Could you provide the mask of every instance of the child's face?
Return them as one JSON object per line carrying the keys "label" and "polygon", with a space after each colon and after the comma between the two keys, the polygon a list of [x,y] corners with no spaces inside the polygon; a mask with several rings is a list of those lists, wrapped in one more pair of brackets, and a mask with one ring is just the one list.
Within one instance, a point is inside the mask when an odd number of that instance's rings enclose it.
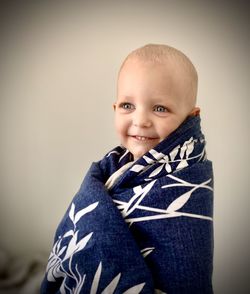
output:
{"label": "child's face", "polygon": [[115,105],[115,124],[116,130],[120,138],[122,145],[128,149],[133,155],[135,160],[143,155],[163,140],[170,134],[184,121],[187,116],[189,111],[188,107],[184,101],[183,97],[185,93],[185,86],[179,73],[175,70],[173,66],[166,67],[166,65],[157,65],[132,59],[127,61],[121,71],[118,80],[118,84],[117,101]]}

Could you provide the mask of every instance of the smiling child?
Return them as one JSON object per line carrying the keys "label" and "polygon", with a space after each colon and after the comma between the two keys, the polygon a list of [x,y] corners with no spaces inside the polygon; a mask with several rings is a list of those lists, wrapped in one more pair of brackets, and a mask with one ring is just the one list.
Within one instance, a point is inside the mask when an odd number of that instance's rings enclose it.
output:
{"label": "smiling child", "polygon": [[196,70],[188,57],[175,48],[165,45],[149,44],[130,53],[123,63],[118,75],[117,99],[114,105],[115,115],[115,127],[121,144],[107,153],[103,159],[92,164],[78,192],[70,204],[56,231],[53,248],[50,255],[45,276],[40,293],[86,293],[167,294],[213,294],[212,282],[213,260],[213,176],[212,163],[207,159],[205,146],[206,142],[200,126],[200,109],[196,106],[197,86],[198,80]]}

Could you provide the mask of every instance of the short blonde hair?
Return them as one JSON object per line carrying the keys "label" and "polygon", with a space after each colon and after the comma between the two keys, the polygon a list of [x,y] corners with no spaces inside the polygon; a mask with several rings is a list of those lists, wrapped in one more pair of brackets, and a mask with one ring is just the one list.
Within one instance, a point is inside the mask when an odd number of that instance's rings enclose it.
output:
{"label": "short blonde hair", "polygon": [[163,44],[148,44],[144,46],[134,50],[126,57],[121,66],[119,73],[120,73],[123,67],[127,61],[134,58],[138,58],[143,61],[148,62],[159,64],[163,64],[169,61],[181,67],[185,74],[190,80],[190,86],[189,95],[194,105],[196,102],[198,83],[198,75],[196,70],[193,64],[189,58],[185,54],[179,50],[173,47]]}

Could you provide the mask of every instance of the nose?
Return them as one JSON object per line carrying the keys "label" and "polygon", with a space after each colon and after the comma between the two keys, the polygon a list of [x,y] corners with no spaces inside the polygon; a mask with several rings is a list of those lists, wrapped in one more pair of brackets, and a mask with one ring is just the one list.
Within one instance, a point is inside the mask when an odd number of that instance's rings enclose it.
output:
{"label": "nose", "polygon": [[151,126],[152,124],[149,114],[145,111],[141,110],[135,110],[133,114],[133,125],[137,127],[146,128]]}

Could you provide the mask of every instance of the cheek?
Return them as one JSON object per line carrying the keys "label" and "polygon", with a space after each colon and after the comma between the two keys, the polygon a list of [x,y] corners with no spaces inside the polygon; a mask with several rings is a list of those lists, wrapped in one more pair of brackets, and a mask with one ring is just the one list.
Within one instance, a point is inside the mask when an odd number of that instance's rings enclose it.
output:
{"label": "cheek", "polygon": [[165,127],[165,128],[159,130],[159,132],[158,132],[161,139],[162,140],[166,138],[171,132],[171,129],[169,127]]}
{"label": "cheek", "polygon": [[168,120],[170,121],[166,121],[158,127],[158,132],[161,138],[161,139],[165,139],[168,136],[175,130],[178,128],[181,122],[174,120]]}
{"label": "cheek", "polygon": [[126,121],[118,115],[116,115],[115,120],[115,128],[118,135],[121,135],[125,133],[127,128],[126,125]]}

